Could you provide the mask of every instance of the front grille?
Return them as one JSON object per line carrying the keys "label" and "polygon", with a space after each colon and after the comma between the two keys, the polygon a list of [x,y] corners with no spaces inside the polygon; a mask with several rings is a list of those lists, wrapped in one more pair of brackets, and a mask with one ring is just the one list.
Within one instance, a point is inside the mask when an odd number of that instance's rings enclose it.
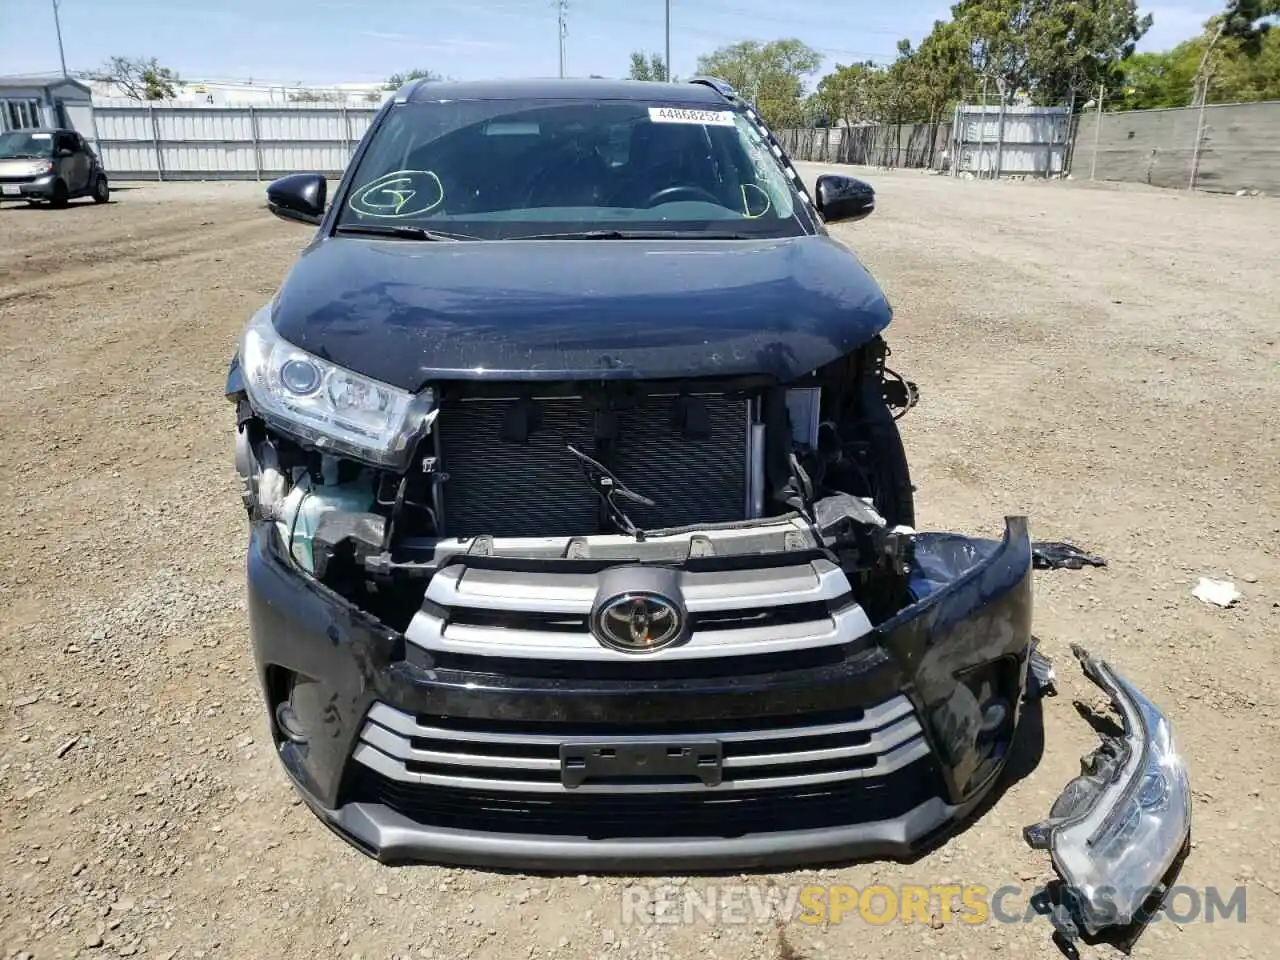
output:
{"label": "front grille", "polygon": [[[610,572],[574,572],[554,563],[534,572],[467,566],[465,561],[445,567],[430,579],[422,609],[414,616],[404,635],[412,646],[436,655],[553,661],[608,662],[637,666],[637,657],[603,646],[590,631],[589,618],[598,598],[617,589],[608,585]],[[645,663],[661,663],[705,659],[723,662],[725,657],[751,657],[847,646],[872,630],[862,607],[848,601],[851,588],[846,575],[829,560],[782,556],[761,558],[762,566],[708,571],[677,569],[665,589],[690,620],[687,641],[645,655]]]}
{"label": "front grille", "polygon": [[[437,422],[443,469],[449,476],[444,486],[445,528],[449,536],[542,537],[590,534],[599,530],[599,501],[585,479],[579,462],[566,450],[567,444],[592,455],[595,443],[595,415],[580,398],[544,398],[537,401],[538,423],[521,443],[503,439],[504,425],[516,400],[470,400],[444,405]],[[746,452],[746,402],[719,396],[698,397],[710,429],[707,438],[688,437],[674,424],[672,397],[647,397],[630,409],[617,411],[616,438],[602,459],[630,488],[656,502],[654,509],[626,502],[625,511],[639,527],[652,528],[741,520],[745,516]]]}
{"label": "front grille", "polygon": [[[694,779],[587,782],[570,790],[560,780],[559,744],[592,738],[499,723],[468,724],[443,718],[416,717],[377,703],[369,713],[344,790],[343,802],[382,803],[424,825],[500,832],[601,838],[632,836],[727,836],[868,822],[896,817],[943,792],[937,769],[908,700],[900,696],[864,711],[850,710],[837,717],[763,719],[710,732],[691,728],[634,733],[642,725],[630,725],[630,740],[717,740],[723,752],[723,782],[711,788]],[[610,745],[627,741],[627,735],[607,738]]]}
{"label": "front grille", "polygon": [[816,829],[898,818],[931,798],[943,795],[943,786],[931,759],[923,759],[879,780],[856,780],[817,789],[754,791],[725,795],[611,795],[591,794],[556,797],[428,787],[399,782],[355,765],[343,801],[383,804],[422,825],[495,833],[575,837],[586,839],[732,837],[761,833]]}

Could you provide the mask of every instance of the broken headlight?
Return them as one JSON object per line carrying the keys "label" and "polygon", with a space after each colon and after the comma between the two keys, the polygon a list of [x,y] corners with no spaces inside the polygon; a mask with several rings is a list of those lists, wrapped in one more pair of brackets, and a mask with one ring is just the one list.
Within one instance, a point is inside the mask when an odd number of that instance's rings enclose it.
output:
{"label": "broken headlight", "polygon": [[250,320],[244,333],[239,354],[247,395],[256,414],[279,429],[324,452],[347,456],[378,466],[404,470],[416,442],[429,425],[435,397],[429,389],[417,395],[336,366],[289,343],[277,334],[271,321],[270,308],[265,306]]}
{"label": "broken headlight", "polygon": [[1170,724],[1158,708],[1106,663],[1093,660],[1081,648],[1072,647],[1088,677],[1106,691],[1123,720],[1123,736],[1104,736],[1101,746],[1082,762],[1082,775],[1070,783],[1044,821],[1025,829],[1026,838],[1031,847],[1050,850],[1055,868],[1067,886],[1072,907],[1089,934],[1111,925],[1126,926],[1138,918],[1144,902],[1160,889],[1161,883],[1187,842],[1190,829],[1190,789],[1187,769],[1175,746]]}

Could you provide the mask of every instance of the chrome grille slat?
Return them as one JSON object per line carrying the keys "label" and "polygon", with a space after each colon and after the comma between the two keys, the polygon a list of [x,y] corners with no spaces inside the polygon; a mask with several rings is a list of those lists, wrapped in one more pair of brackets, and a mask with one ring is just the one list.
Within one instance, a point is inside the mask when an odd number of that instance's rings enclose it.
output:
{"label": "chrome grille slat", "polygon": [[553,758],[514,757],[468,754],[429,750],[413,747],[409,740],[373,723],[367,723],[362,731],[361,740],[392,756],[415,762],[451,765],[508,769],[545,770],[559,770],[559,761]]}
{"label": "chrome grille slat", "polygon": [[[462,563],[449,565],[431,577],[424,605],[406,629],[406,640],[423,650],[464,656],[619,663],[692,660],[714,657],[766,655],[850,644],[871,631],[871,623],[859,604],[848,604],[834,613],[829,612],[852,592],[845,573],[826,559],[799,560],[783,556],[758,567],[718,571],[673,570],[673,599],[695,620],[688,641],[643,654],[628,653],[604,646],[586,629],[586,621],[598,599],[603,600],[600,574],[575,572],[526,572],[469,567]],[[464,611],[499,615],[501,623],[465,622]],[[740,622],[699,625],[698,618],[719,615],[741,616]],[[554,624],[547,617],[576,618],[577,623]]]}
{"label": "chrome grille slat", "polygon": [[[840,569],[825,559],[809,563],[716,573],[679,571],[677,575],[686,609],[692,614],[762,608],[838,599],[850,591],[848,580]],[[463,607],[505,611],[588,614],[597,595],[597,577],[590,574],[495,571],[454,566],[441,571],[431,578],[426,598],[444,607]]]}
{"label": "chrome grille slat", "polygon": [[[887,754],[881,755],[874,767],[772,777],[755,777],[722,781],[718,786],[709,787],[693,782],[610,784],[587,783],[575,788],[573,792],[596,793],[654,793],[750,790],[770,789],[817,785],[848,780],[885,776],[928,755],[930,749],[921,735]],[[526,793],[544,793],[559,794],[569,792],[559,781],[523,781],[424,773],[407,770],[403,762],[362,742],[352,754],[355,760],[390,778],[422,785]]]}
{"label": "chrome grille slat", "polygon": [[[595,740],[601,742],[645,742],[653,740],[655,735],[611,736],[600,737],[477,731],[419,724],[414,716],[381,703],[374,703],[368,714],[369,720],[404,736],[422,739],[479,741],[497,744],[546,745],[555,746],[568,738],[580,743]],[[875,731],[914,713],[907,697],[898,696],[864,710],[861,718],[839,723],[828,723],[810,726],[764,727],[757,730],[716,732],[696,727],[679,735],[693,739],[715,739],[728,743],[824,736],[864,731]]]}
{"label": "chrome grille slat", "polygon": [[[695,781],[585,783],[572,791],[600,793],[723,791],[796,787],[886,776],[929,754],[929,747],[908,699],[900,695],[866,710],[862,716],[846,722],[715,732],[688,731],[618,736],[574,736],[570,730],[558,735],[479,731],[420,724],[415,717],[379,703],[371,709],[352,758],[388,778],[418,785],[552,795],[567,792],[557,776],[561,743],[591,743],[612,744],[719,740],[725,750],[723,783],[712,788]],[[414,746],[414,741],[463,742],[467,747],[457,753]],[[857,742],[831,745],[827,737],[852,735]],[[430,766],[432,770],[413,769],[418,764]]]}

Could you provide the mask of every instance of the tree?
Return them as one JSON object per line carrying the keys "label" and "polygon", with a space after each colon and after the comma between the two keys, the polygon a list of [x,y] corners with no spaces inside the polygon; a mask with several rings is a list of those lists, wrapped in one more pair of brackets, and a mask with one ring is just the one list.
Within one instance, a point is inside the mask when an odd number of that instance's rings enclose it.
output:
{"label": "tree", "polygon": [[1033,20],[1028,34],[1029,64],[1036,101],[1055,104],[1066,98],[1073,106],[1094,94],[1099,82],[1113,87],[1120,63],[1133,54],[1136,43],[1149,29],[1153,21],[1152,15],[1138,16],[1136,0],[1082,0],[1071,4],[1051,7]]}
{"label": "tree", "polygon": [[954,21],[935,21],[933,28],[914,52],[908,51],[907,61],[901,68],[906,81],[913,87],[911,100],[923,114],[915,119],[926,119],[930,122],[937,122],[954,103],[963,98],[965,89],[973,85],[974,76],[968,39],[961,28]]}
{"label": "tree", "polygon": [[443,79],[440,75],[428,69],[416,68],[404,73],[396,73],[389,76],[384,85],[384,89],[393,91],[415,80],[424,79],[431,81],[437,81]]}
{"label": "tree", "polygon": [[874,63],[868,61],[847,65],[837,64],[835,70],[825,75],[820,79],[814,96],[822,106],[822,110],[829,119],[841,118],[847,127],[870,118],[872,75],[877,69]]}
{"label": "tree", "polygon": [[301,88],[289,94],[290,102],[311,103],[324,103],[341,102],[346,99],[345,95],[339,91],[325,90],[316,90],[305,88]]}
{"label": "tree", "polygon": [[1241,102],[1280,98],[1280,31],[1263,31],[1255,46],[1251,38],[1227,35],[1220,16],[1207,21],[1202,34],[1165,52],[1134,54],[1121,65],[1124,93],[1112,103],[1113,109],[1145,109],[1186,106],[1203,90],[1206,103]]}
{"label": "tree", "polygon": [[630,79],[641,81],[665,81],[669,80],[667,67],[661,55],[654,53],[647,55],[641,51],[633,51],[630,56]]}
{"label": "tree", "polygon": [[821,54],[797,39],[784,39],[763,43],[756,41],[743,41],[720,48],[698,59],[697,69],[700,74],[714,76],[725,80],[751,100],[767,123],[778,128],[801,125],[805,119],[802,101],[805,77],[817,70],[822,60]]}
{"label": "tree", "polygon": [[113,56],[101,68],[88,74],[88,79],[113,85],[131,99],[141,101],[152,101],[170,99],[176,96],[176,88],[181,82],[176,72],[169,68],[160,66],[156,58]]}
{"label": "tree", "polygon": [[939,48],[952,52],[958,45],[967,49],[968,66],[977,77],[991,80],[1006,99],[1022,93],[1041,103],[1057,103],[1064,99],[1075,101],[1077,94],[1114,75],[1119,64],[1133,53],[1135,45],[1151,26],[1152,17],[1138,15],[1137,0],[1074,0],[1068,4],[1059,0],[959,0],[952,9],[953,21],[934,24]]}
{"label": "tree", "polygon": [[1269,34],[1271,24],[1263,18],[1280,14],[1280,0],[1228,0],[1224,13],[1205,24],[1206,32],[1211,34],[1198,66],[1194,81],[1193,105],[1207,103],[1209,88],[1215,65],[1214,56],[1219,40],[1225,39],[1233,42],[1238,51],[1250,57],[1257,57],[1261,51],[1263,39]]}

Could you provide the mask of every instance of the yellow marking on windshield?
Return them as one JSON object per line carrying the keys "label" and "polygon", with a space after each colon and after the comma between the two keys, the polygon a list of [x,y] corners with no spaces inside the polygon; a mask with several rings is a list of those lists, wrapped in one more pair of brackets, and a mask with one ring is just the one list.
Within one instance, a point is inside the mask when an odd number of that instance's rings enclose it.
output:
{"label": "yellow marking on windshield", "polygon": [[[383,175],[355,190],[349,201],[350,208],[365,216],[388,219],[398,219],[424,215],[437,207],[444,201],[444,189],[439,177],[433,171],[411,170],[398,170]],[[431,199],[425,204],[422,199]]]}

